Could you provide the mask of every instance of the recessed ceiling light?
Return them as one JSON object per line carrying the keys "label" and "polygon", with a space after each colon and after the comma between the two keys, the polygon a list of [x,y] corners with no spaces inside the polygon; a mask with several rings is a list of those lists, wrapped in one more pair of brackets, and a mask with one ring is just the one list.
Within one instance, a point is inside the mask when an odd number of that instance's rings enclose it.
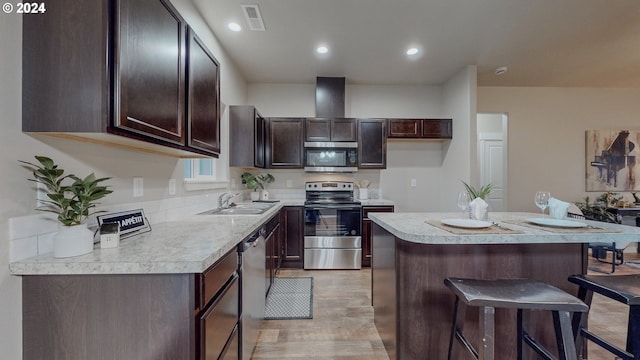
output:
{"label": "recessed ceiling light", "polygon": [[229,22],[227,26],[231,31],[238,32],[242,30],[242,28],[239,24],[234,22]]}
{"label": "recessed ceiling light", "polygon": [[419,50],[419,49],[415,47],[410,47],[412,48],[407,49],[406,54],[409,55],[414,55],[418,54]]}
{"label": "recessed ceiling light", "polygon": [[317,46],[316,52],[319,54],[324,54],[328,53],[329,49],[325,46],[319,46],[318,48]]}

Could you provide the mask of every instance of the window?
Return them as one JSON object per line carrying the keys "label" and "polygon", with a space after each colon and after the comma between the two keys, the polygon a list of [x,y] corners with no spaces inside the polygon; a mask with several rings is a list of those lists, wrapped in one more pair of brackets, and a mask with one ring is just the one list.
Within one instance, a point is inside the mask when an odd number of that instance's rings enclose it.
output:
{"label": "window", "polygon": [[205,159],[187,159],[185,162],[184,171],[184,175],[185,179],[201,179],[216,180],[215,168],[213,163],[215,159],[207,158]]}
{"label": "window", "polygon": [[227,186],[228,182],[227,172],[219,159],[211,158],[195,158],[191,159],[184,159],[184,176],[185,188],[187,191],[194,190],[201,190],[208,189],[223,188]]}

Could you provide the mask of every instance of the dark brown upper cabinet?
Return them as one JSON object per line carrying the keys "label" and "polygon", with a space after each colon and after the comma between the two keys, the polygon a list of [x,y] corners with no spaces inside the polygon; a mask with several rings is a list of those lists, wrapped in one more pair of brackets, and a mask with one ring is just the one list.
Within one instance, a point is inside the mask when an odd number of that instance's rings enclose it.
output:
{"label": "dark brown upper cabinet", "polygon": [[312,118],[307,118],[305,121],[305,141],[310,142],[325,142],[329,141],[342,142],[357,142],[357,119],[348,118],[336,119]]}
{"label": "dark brown upper cabinet", "polygon": [[[86,141],[136,150],[183,157],[216,156],[219,151],[219,125],[212,126],[214,120],[219,123],[219,95],[212,98],[210,90],[202,90],[200,82],[188,84],[187,73],[187,25],[168,0],[58,0],[47,4],[47,14],[43,16],[27,16],[23,20],[23,131]],[[207,73],[214,65],[198,62],[193,68],[205,82],[217,80],[218,75]],[[196,85],[197,89],[189,89],[187,85]],[[204,97],[209,104],[200,103]]]}
{"label": "dark brown upper cabinet", "polygon": [[260,114],[254,106],[246,105],[235,105],[229,107],[230,150],[229,152],[230,166],[241,167],[250,167],[265,168],[265,120]]}
{"label": "dark brown upper cabinet", "polygon": [[185,89],[185,23],[168,3],[156,0],[124,0],[118,2],[115,44],[115,83],[117,116],[114,122],[114,127],[180,145],[185,143],[186,134],[184,113]]}
{"label": "dark brown upper cabinet", "polygon": [[268,118],[268,127],[266,147],[266,161],[269,168],[278,168],[299,169],[303,168],[303,118]]}
{"label": "dark brown upper cabinet", "polygon": [[220,94],[219,63],[191,28],[189,28],[188,56],[188,105],[187,109],[188,141],[187,146],[216,154],[220,154]]}
{"label": "dark brown upper cabinet", "polygon": [[386,169],[387,147],[387,119],[358,119],[358,168],[365,169]]}
{"label": "dark brown upper cabinet", "polygon": [[452,138],[452,119],[389,119],[389,138],[408,139],[433,139],[446,140]]}

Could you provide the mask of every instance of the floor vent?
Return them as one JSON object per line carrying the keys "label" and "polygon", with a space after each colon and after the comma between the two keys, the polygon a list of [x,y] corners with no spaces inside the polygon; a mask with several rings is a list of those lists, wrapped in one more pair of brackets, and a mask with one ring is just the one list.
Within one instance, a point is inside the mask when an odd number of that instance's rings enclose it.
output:
{"label": "floor vent", "polygon": [[250,30],[257,31],[266,31],[264,24],[258,5],[241,5],[245,18],[247,21]]}

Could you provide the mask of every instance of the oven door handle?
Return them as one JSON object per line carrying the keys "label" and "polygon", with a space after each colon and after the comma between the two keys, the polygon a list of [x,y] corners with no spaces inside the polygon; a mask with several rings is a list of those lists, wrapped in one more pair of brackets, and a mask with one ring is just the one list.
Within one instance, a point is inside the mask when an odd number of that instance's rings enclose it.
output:
{"label": "oven door handle", "polygon": [[356,206],[346,205],[348,206],[342,205],[305,205],[305,210],[316,210],[329,209],[350,210],[361,210],[361,206]]}

